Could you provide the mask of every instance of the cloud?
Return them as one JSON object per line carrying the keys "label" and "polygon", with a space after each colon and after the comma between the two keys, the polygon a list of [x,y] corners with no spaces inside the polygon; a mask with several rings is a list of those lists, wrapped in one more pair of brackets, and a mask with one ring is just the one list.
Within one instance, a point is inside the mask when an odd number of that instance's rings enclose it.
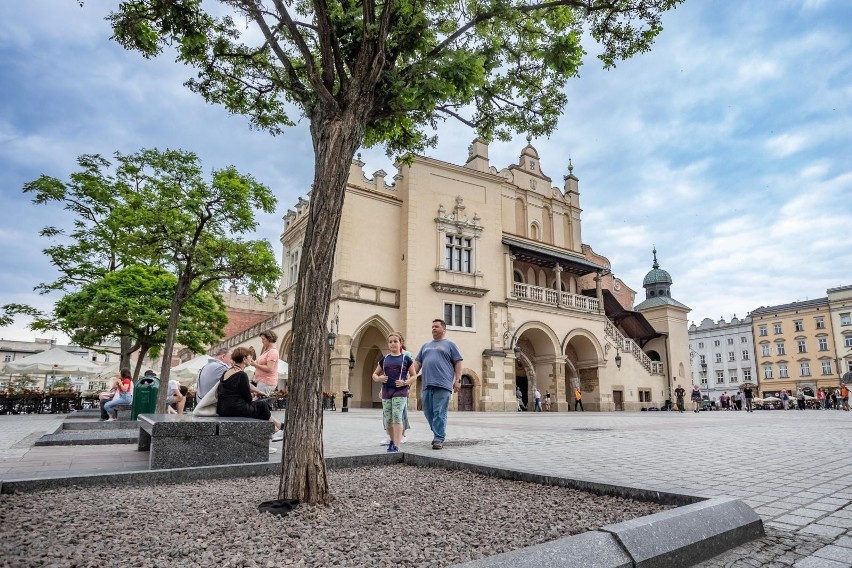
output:
{"label": "cloud", "polygon": [[807,145],[807,137],[801,134],[782,134],[771,138],[767,140],[766,145],[769,151],[779,157],[785,157],[796,153]]}

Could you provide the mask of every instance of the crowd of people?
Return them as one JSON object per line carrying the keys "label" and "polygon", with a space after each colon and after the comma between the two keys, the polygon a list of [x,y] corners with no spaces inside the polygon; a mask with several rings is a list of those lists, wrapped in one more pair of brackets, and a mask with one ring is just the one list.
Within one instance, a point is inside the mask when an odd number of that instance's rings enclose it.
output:
{"label": "crowd of people", "polygon": [[[745,410],[750,413],[757,407],[768,409],[798,410],[815,409],[831,409],[849,411],[849,387],[845,384],[841,384],[833,389],[820,388],[816,392],[816,396],[809,395],[805,390],[800,388],[794,393],[783,389],[773,395],[760,398],[754,396],[754,390],[749,384],[730,395],[726,392],[722,393],[716,401],[710,401],[704,398],[698,385],[694,385],[690,394],[693,412],[698,412],[709,403],[710,409],[734,411]],[[676,409],[680,412],[685,412],[685,399],[686,393],[682,386],[678,385],[674,392],[676,403]]]}

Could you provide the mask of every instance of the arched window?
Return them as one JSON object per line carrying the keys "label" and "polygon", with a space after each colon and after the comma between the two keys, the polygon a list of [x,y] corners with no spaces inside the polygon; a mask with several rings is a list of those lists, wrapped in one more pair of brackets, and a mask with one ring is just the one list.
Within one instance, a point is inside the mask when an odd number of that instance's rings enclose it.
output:
{"label": "arched window", "polygon": [[539,241],[540,239],[540,234],[539,229],[536,223],[532,223],[530,226],[530,237],[532,240]]}
{"label": "arched window", "polygon": [[524,279],[522,274],[518,270],[514,270],[513,273],[513,278],[514,282],[519,283],[524,283]]}

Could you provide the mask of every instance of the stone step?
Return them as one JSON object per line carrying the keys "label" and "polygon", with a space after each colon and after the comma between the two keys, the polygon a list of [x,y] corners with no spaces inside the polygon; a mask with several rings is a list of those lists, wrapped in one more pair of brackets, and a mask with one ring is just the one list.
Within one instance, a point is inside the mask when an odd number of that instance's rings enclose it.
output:
{"label": "stone step", "polygon": [[78,431],[91,430],[110,430],[137,429],[138,425],[137,421],[122,420],[112,421],[101,421],[98,419],[81,419],[79,420],[65,420],[62,425],[62,430],[74,430]]}
{"label": "stone step", "polygon": [[83,430],[61,431],[61,433],[44,435],[33,445],[37,446],[94,445],[121,444],[134,444],[138,443],[138,429],[125,429],[121,430]]}

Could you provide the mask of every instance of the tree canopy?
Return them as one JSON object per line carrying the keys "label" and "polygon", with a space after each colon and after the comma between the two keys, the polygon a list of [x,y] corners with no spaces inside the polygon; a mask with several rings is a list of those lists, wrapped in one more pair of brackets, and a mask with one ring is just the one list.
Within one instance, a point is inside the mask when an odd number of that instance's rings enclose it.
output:
{"label": "tree canopy", "polygon": [[349,0],[221,0],[218,4],[196,0],[124,0],[109,17],[116,42],[147,57],[157,56],[168,46],[175,47],[178,60],[195,68],[198,74],[186,85],[209,101],[248,117],[252,125],[276,134],[303,116],[309,120],[315,157],[313,187],[295,300],[289,398],[279,497],[326,503],[329,494],[322,452],[321,376],[315,369],[324,368],[329,356],[324,341],[335,250],[349,167],[358,147],[383,144],[392,155],[421,151],[436,142],[437,123],[451,117],[471,127],[484,139],[506,139],[518,131],[534,136],[551,134],[568,99],[562,90],[568,79],[576,76],[584,53],[580,40],[585,29],[601,46],[600,58],[605,67],[649,49],[662,28],[662,15],[683,0],[364,0],[356,3]]}

